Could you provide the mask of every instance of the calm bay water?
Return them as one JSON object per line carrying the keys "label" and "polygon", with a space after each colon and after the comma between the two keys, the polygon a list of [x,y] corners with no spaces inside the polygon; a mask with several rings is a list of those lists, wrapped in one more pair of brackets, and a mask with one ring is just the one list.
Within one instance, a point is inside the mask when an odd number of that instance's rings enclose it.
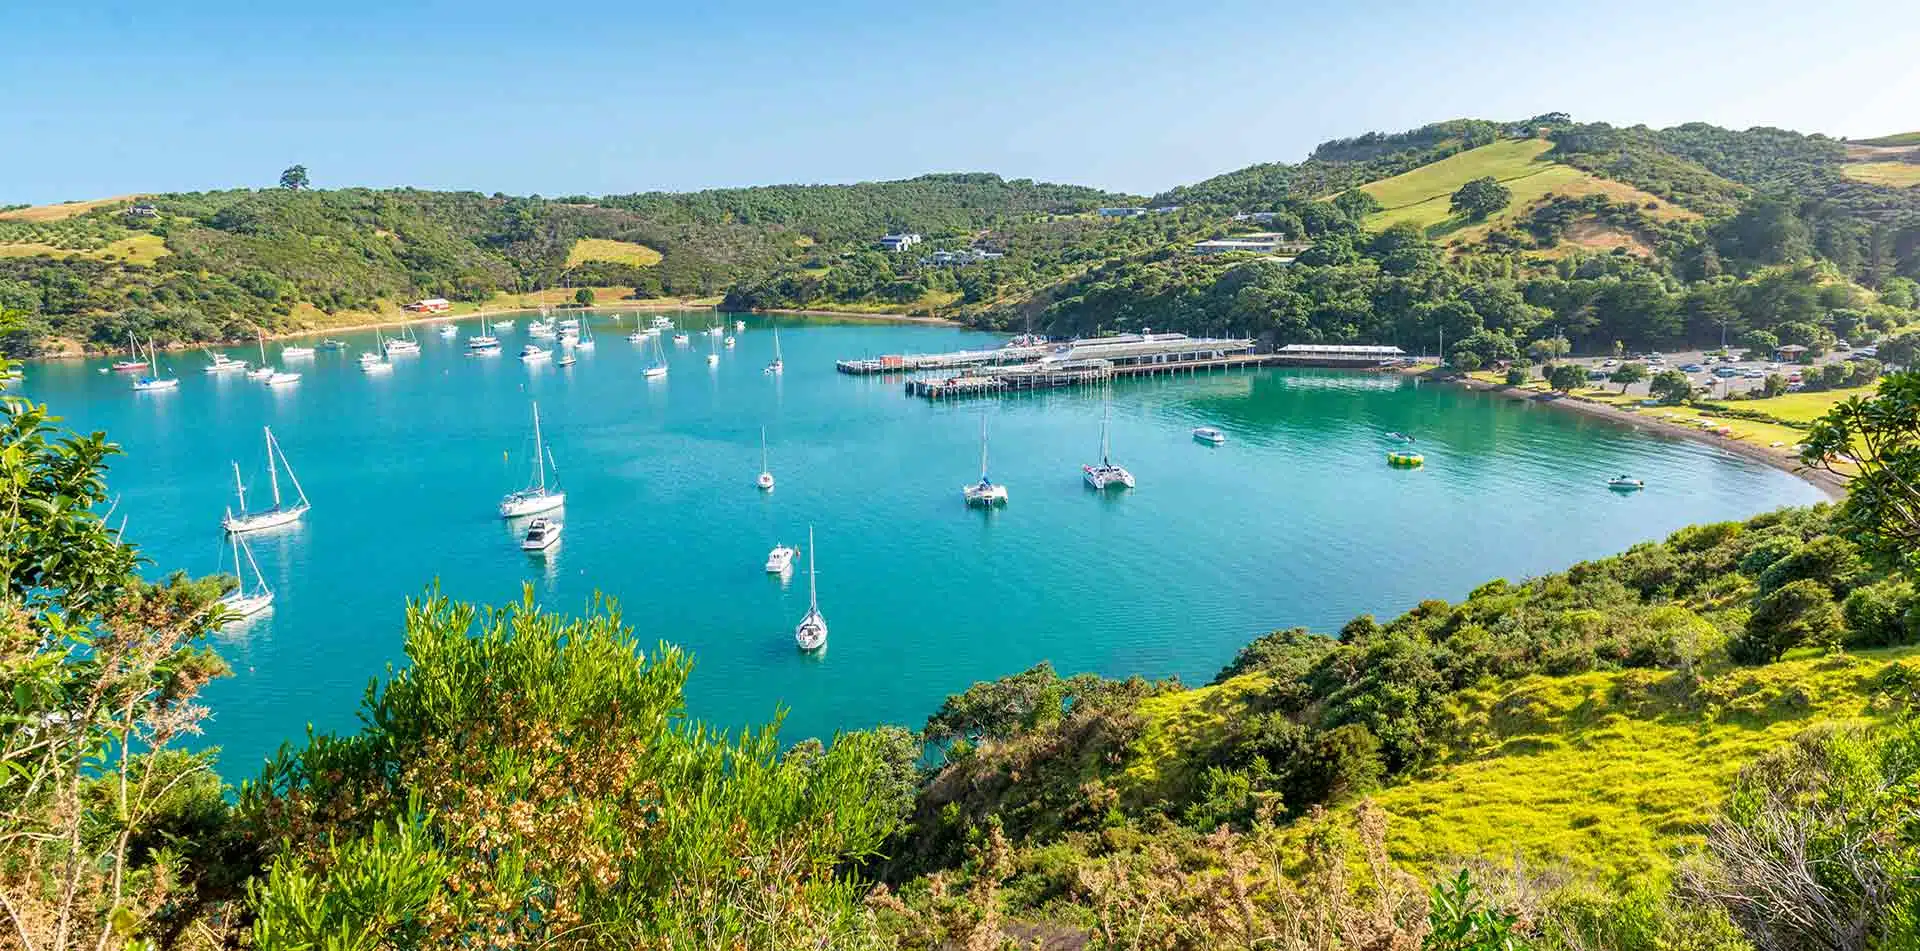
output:
{"label": "calm bay water", "polygon": [[[270,390],[237,376],[203,374],[201,354],[168,356],[183,383],[174,393],[135,393],[101,361],[32,365],[23,388],[82,430],[104,429],[127,450],[110,477],[132,538],[160,571],[214,572],[228,556],[218,522],[233,493],[230,459],[265,493],[261,425],[271,425],[315,506],[303,527],[250,539],[278,601],[272,613],[224,632],[215,643],[236,673],[210,687],[207,743],[223,747],[222,771],[236,780],[307,727],[350,732],[367,681],[401,658],[403,602],[435,581],[453,598],[503,604],[530,583],[543,606],[577,613],[598,590],[614,597],[645,640],[670,639],[696,654],[689,712],[721,727],[764,723],[784,706],[788,740],[884,722],[918,725],[949,692],[1050,659],[1061,671],[1205,680],[1258,633],[1298,624],[1329,632],[1356,613],[1396,614],[1424,597],[1458,598],[1483,580],[1548,572],[1698,523],[1820,500],[1819,492],[1789,475],[1700,445],[1639,434],[1569,413],[1396,378],[1309,371],[1262,371],[1117,383],[1112,390],[1112,453],[1140,479],[1136,491],[1099,497],[1082,484],[1079,466],[1097,458],[1101,397],[1091,390],[933,404],[903,395],[898,381],[837,375],[833,358],[993,345],[997,338],[945,328],[780,319],[785,376],[763,375],[773,347],[769,318],[754,318],[716,369],[705,366],[706,338],[666,350],[673,369],[665,381],[643,381],[644,356],[600,313],[598,347],[570,368],[522,365],[523,317],[498,357],[474,358],[432,333],[387,376],[363,375],[351,358],[373,335],[345,335],[353,350],[317,355],[298,384]],[[526,556],[494,510],[500,496],[527,481],[532,401],[537,400],[568,498],[563,542],[545,558]],[[807,602],[804,573],[784,583],[761,570],[774,542],[803,543],[810,523],[817,533],[820,597],[833,634],[824,657],[798,655],[790,635]],[[991,424],[993,477],[1010,487],[1011,504],[993,513],[965,510],[959,489],[977,476],[980,416]],[[1384,465],[1387,431],[1416,433],[1427,468],[1409,472]],[[763,424],[779,489],[767,496],[754,489]],[[1648,479],[1646,492],[1616,495],[1602,484],[1620,471]],[[1188,433],[1202,423],[1226,429],[1228,444],[1208,448]],[[683,326],[705,327],[709,314],[674,314]]]}

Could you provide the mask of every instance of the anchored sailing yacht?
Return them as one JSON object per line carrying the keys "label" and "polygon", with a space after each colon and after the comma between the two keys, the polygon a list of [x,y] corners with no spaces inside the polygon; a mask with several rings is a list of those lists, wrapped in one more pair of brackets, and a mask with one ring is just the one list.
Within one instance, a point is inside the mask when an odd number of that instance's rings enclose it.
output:
{"label": "anchored sailing yacht", "polygon": [[441,323],[437,330],[438,334],[444,339],[452,339],[458,336],[458,331],[455,325],[451,323]]}
{"label": "anchored sailing yacht", "polygon": [[575,349],[586,350],[594,350],[596,346],[596,341],[591,332],[591,326],[582,321],[578,338],[574,343]]}
{"label": "anchored sailing yacht", "polygon": [[756,481],[757,486],[764,491],[772,491],[775,487],[775,480],[768,466],[764,425],[761,429],[762,457],[762,470]]}
{"label": "anchored sailing yacht", "polygon": [[653,332],[642,326],[638,315],[635,315],[635,325],[633,331],[625,335],[627,340],[634,343],[643,343]]}
{"label": "anchored sailing yacht", "polygon": [[410,325],[403,325],[403,336],[385,339],[382,347],[389,356],[404,354],[418,354],[421,350],[419,343],[413,337]]}
{"label": "anchored sailing yacht", "polygon": [[[310,504],[290,464],[269,429],[263,426],[273,503],[271,508],[256,512],[249,512],[246,506],[245,489],[237,463],[233,464],[238,500],[237,509],[229,509],[223,517],[222,526],[229,534],[239,534],[278,527],[299,521],[310,508]],[[279,470],[283,465],[299,499],[291,505],[284,504],[278,480]]]}
{"label": "anchored sailing yacht", "polygon": [[992,483],[988,477],[988,463],[986,419],[983,414],[981,429],[981,476],[978,482],[963,487],[963,498],[968,505],[988,507],[1007,504],[1008,492],[1005,486]]}
{"label": "anchored sailing yacht", "polygon": [[[234,560],[234,572],[238,582],[234,590],[222,596],[218,602],[229,620],[238,620],[253,616],[271,607],[274,600],[274,594],[268,586],[250,550],[240,539],[238,535],[231,535],[230,539]],[[250,593],[246,588],[245,571],[240,562],[243,551],[248,566],[252,568],[255,579],[255,588]]]}
{"label": "anchored sailing yacht", "polygon": [[784,575],[791,570],[793,558],[797,555],[797,550],[790,546],[777,544],[770,552],[765,565],[765,571],[770,574]]}
{"label": "anchored sailing yacht", "polygon": [[161,369],[157,359],[157,354],[150,339],[146,366],[152,367],[151,375],[143,376],[133,382],[132,389],[136,391],[161,391],[177,389],[179,382],[176,376],[160,376]]}
{"label": "anchored sailing yacht", "polygon": [[764,372],[769,374],[778,375],[783,372],[783,362],[780,348],[778,330],[777,325],[773,330],[775,355],[773,360],[768,364]]}
{"label": "anchored sailing yacht", "polygon": [[664,359],[664,354],[659,345],[658,334],[653,336],[655,356],[654,362],[644,370],[644,377],[649,380],[665,378],[668,372],[668,367]]}
{"label": "anchored sailing yacht", "polygon": [[467,348],[470,353],[497,351],[500,346],[498,338],[492,334],[492,329],[484,316],[481,322],[480,333],[469,337],[467,344]]}
{"label": "anchored sailing yacht", "polygon": [[711,334],[709,337],[710,351],[705,360],[709,366],[717,366],[720,361],[720,358],[716,348],[715,339]]}
{"label": "anchored sailing yacht", "polygon": [[747,328],[744,320],[735,319],[734,324],[734,328],[735,332],[742,332]]}
{"label": "anchored sailing yacht", "polygon": [[1110,460],[1109,428],[1110,406],[1103,413],[1101,436],[1101,462],[1097,465],[1082,466],[1086,481],[1095,490],[1104,490],[1116,484],[1130,489],[1135,486],[1134,476],[1124,467],[1112,464]]}
{"label": "anchored sailing yacht", "polygon": [[528,487],[505,496],[499,506],[499,514],[505,518],[514,518],[541,513],[561,507],[565,500],[565,492],[548,488],[546,474],[549,456],[544,446],[540,427],[537,402],[533,406],[534,437],[535,443],[533,482]]}
{"label": "anchored sailing yacht", "polygon": [[810,525],[808,550],[810,609],[795,628],[795,641],[800,650],[810,652],[826,647],[828,632],[827,623],[818,606],[813,533]]}
{"label": "anchored sailing yacht", "polygon": [[129,337],[129,350],[131,359],[114,361],[111,368],[114,372],[130,372],[146,370],[152,361],[141,359],[141,355],[134,337],[130,332]]}

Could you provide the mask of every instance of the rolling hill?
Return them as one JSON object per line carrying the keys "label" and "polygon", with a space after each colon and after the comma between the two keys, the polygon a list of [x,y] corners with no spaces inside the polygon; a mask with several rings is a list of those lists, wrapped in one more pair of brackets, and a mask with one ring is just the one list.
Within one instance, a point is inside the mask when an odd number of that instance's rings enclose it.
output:
{"label": "rolling hill", "polygon": [[[1381,228],[1405,221],[1421,226],[1429,236],[1457,245],[1477,241],[1494,228],[1515,222],[1551,196],[1577,198],[1594,195],[1638,206],[1657,219],[1674,220],[1699,218],[1694,213],[1641,190],[1546,157],[1554,144],[1544,139],[1518,139],[1484,145],[1358,188],[1378,200],[1384,208],[1367,219],[1368,228]],[[1473,222],[1450,212],[1449,197],[1467,181],[1490,176],[1510,189],[1514,198],[1506,209],[1484,221]],[[1591,228],[1576,232],[1570,243],[1609,247],[1621,240],[1618,229]]]}

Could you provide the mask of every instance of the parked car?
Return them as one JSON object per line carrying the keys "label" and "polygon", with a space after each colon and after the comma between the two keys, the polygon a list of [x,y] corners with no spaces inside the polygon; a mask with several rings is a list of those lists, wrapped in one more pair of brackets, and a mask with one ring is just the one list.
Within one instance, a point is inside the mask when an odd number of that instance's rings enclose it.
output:
{"label": "parked car", "polygon": [[1620,360],[1610,358],[1602,362],[1601,366],[1609,368],[1619,366]]}
{"label": "parked car", "polygon": [[1691,363],[1680,366],[1681,371],[1687,373],[1697,373],[1702,372],[1706,369],[1703,365],[1696,363]]}
{"label": "parked car", "polygon": [[1591,381],[1602,381],[1607,380],[1610,374],[1603,370],[1597,369],[1587,371],[1587,379]]}
{"label": "parked car", "polygon": [[1712,371],[1714,376],[1722,378],[1732,378],[1741,375],[1741,371],[1733,367],[1723,366]]}

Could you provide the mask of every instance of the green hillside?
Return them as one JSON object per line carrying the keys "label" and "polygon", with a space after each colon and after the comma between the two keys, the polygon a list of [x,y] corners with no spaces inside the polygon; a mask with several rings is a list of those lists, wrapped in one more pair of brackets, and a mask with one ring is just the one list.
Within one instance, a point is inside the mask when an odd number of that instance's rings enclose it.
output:
{"label": "green hillside", "polygon": [[1873,146],[1891,147],[1920,145],[1920,132],[1907,132],[1883,136],[1871,139],[1850,140],[1858,144]]}
{"label": "green hillside", "polygon": [[[1377,199],[1384,209],[1366,219],[1369,228],[1382,228],[1405,221],[1425,229],[1429,235],[1455,242],[1471,241],[1502,225],[1512,223],[1549,196],[1576,198],[1596,195],[1645,208],[1656,219],[1674,220],[1698,216],[1630,186],[1607,180],[1586,171],[1546,158],[1553,144],[1540,138],[1494,142],[1386,179],[1367,184],[1358,189]],[[1477,223],[1453,214],[1449,207],[1451,195],[1468,181],[1490,176],[1512,191],[1512,199],[1506,210]]]}

